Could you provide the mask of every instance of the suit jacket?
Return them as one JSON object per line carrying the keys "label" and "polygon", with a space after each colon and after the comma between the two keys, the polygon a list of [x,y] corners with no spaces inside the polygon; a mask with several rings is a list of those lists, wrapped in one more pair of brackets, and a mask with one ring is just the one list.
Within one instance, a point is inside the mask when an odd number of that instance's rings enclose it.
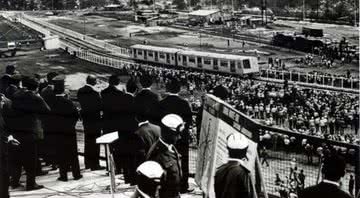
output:
{"label": "suit jacket", "polygon": [[6,74],[2,76],[0,80],[0,93],[4,93],[3,94],[5,93],[7,88],[8,88],[11,78],[12,77],[8,74]]}
{"label": "suit jacket", "polygon": [[135,137],[135,150],[137,158],[136,162],[137,160],[138,165],[140,165],[140,163],[144,162],[146,158],[146,156],[151,146],[159,139],[161,130],[159,126],[149,123],[143,123],[134,133]]}
{"label": "suit jacket", "polygon": [[136,129],[137,125],[135,120],[134,99],[131,95],[123,92],[113,86],[109,86],[101,92],[102,102],[103,108],[102,106],[103,112],[103,129],[105,133],[109,132],[118,131],[120,136],[125,135],[124,133],[128,133],[132,132]]}
{"label": "suit jacket", "polygon": [[299,192],[298,197],[301,198],[317,198],[321,197],[332,198],[351,198],[352,196],[343,191],[337,186],[333,184],[322,182],[317,185],[306,188],[303,190]]}
{"label": "suit jacket", "polygon": [[24,138],[35,139],[43,139],[43,130],[42,126],[41,117],[49,113],[50,112],[50,108],[40,95],[26,89],[21,89],[13,95],[12,107],[11,112],[7,114],[6,119],[10,131],[13,133],[15,137],[20,139]]}
{"label": "suit jacket", "polygon": [[102,103],[100,94],[95,90],[91,87],[87,85],[85,85],[85,86],[79,89],[77,95],[81,108],[81,116],[83,120],[84,127],[86,132],[99,134],[101,129],[101,115]]}
{"label": "suit jacket", "polygon": [[239,162],[233,161],[229,161],[228,163],[221,166],[217,169],[215,176],[215,192],[216,198],[253,198],[254,194],[251,182],[250,171],[243,166]]}
{"label": "suit jacket", "polygon": [[182,154],[182,149],[180,145],[189,145],[189,137],[190,139],[189,128],[192,123],[192,111],[189,103],[185,100],[175,95],[170,95],[160,101],[161,114],[161,118],[162,117],[170,113],[173,113],[178,115],[183,118],[183,119],[186,123],[185,128],[181,135],[181,139],[178,142],[176,146]]}
{"label": "suit jacket", "polygon": [[160,96],[149,90],[145,89],[142,89],[135,97],[135,104],[136,112],[137,116],[144,118],[144,120],[148,120],[151,122],[156,124],[160,122],[160,108],[159,106]]}
{"label": "suit jacket", "polygon": [[175,152],[170,152],[167,146],[163,144],[159,139],[155,144],[153,144],[149,151],[147,155],[146,160],[150,160],[158,162],[161,165],[165,172],[160,184],[161,188],[159,191],[160,198],[180,198],[180,191],[182,175],[181,162],[181,156],[175,149]]}

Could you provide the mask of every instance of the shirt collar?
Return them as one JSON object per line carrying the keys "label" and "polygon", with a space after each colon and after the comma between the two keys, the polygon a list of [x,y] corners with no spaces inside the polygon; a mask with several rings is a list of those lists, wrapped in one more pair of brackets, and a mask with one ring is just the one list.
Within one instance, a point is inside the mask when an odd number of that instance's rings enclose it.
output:
{"label": "shirt collar", "polygon": [[151,87],[147,87],[145,88],[141,88],[144,90],[151,90]]}
{"label": "shirt collar", "polygon": [[234,158],[228,158],[228,161],[233,161],[238,162],[242,164],[244,162],[240,159]]}
{"label": "shirt collar", "polygon": [[146,124],[149,124],[149,121],[147,119],[146,121],[142,122],[141,121],[138,125],[138,127],[140,127]]}
{"label": "shirt collar", "polygon": [[87,84],[85,85],[88,86],[95,90],[95,87],[93,85]]}
{"label": "shirt collar", "polygon": [[340,187],[340,184],[338,182],[332,181],[325,179],[322,181],[325,183],[336,185],[338,187]]}
{"label": "shirt collar", "polygon": [[168,144],[160,138],[159,137],[160,142],[167,147],[170,152],[173,153],[174,153],[174,150],[172,149],[173,145],[170,145]]}
{"label": "shirt collar", "polygon": [[55,96],[59,96],[63,97],[67,95],[64,93],[60,94],[56,94]]}
{"label": "shirt collar", "polygon": [[168,95],[171,96],[179,96],[179,94],[177,93],[172,93],[168,92]]}

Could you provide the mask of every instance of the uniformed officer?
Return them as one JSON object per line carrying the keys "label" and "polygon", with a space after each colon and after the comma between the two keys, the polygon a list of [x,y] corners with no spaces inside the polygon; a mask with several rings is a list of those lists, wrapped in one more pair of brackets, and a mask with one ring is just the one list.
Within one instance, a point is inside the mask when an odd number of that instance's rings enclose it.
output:
{"label": "uniformed officer", "polygon": [[180,97],[179,94],[181,87],[179,80],[173,77],[167,85],[168,96],[160,101],[160,107],[163,114],[162,115],[164,116],[171,113],[176,114],[183,118],[185,122],[185,128],[181,135],[181,139],[175,145],[182,157],[181,161],[182,167],[183,179],[182,177],[181,193],[190,192],[194,190],[189,188],[188,180],[189,176],[189,152],[190,136],[189,129],[192,123],[192,111],[189,102]]}
{"label": "uniformed officer", "polygon": [[152,160],[157,162],[161,165],[165,172],[165,175],[161,181],[160,185],[159,196],[161,198],[180,198],[180,191],[182,174],[181,167],[181,156],[177,151],[174,145],[181,137],[181,132],[185,129],[185,124],[182,118],[175,114],[168,114],[161,119],[161,136],[157,142],[151,147],[147,155],[147,160]]}
{"label": "uniformed officer", "polygon": [[238,133],[233,133],[227,137],[227,146],[229,154],[229,158],[227,163],[219,167],[216,172],[215,177],[215,190],[216,198],[251,198],[255,197],[254,188],[252,184],[249,167],[248,169],[243,161],[247,159],[246,156],[248,145],[249,147],[248,141],[242,134]]}
{"label": "uniformed officer", "polygon": [[341,189],[339,184],[341,179],[345,174],[346,163],[344,158],[341,157],[334,153],[329,156],[325,157],[322,169],[323,177],[323,181],[317,185],[306,188],[302,191],[299,192],[299,198],[316,198],[320,197],[333,198],[349,198],[353,197]]}
{"label": "uniformed officer", "polygon": [[137,185],[135,193],[133,194],[131,198],[153,198],[158,197],[158,191],[160,186],[160,182],[164,174],[164,171],[160,164],[154,161],[146,161],[139,166],[136,171],[137,172],[137,176],[136,181]]}
{"label": "uniformed officer", "polygon": [[9,81],[10,81],[12,75],[16,73],[16,65],[14,64],[8,64],[10,65],[6,66],[5,73],[0,79],[0,93],[3,93],[4,94],[9,85]]}

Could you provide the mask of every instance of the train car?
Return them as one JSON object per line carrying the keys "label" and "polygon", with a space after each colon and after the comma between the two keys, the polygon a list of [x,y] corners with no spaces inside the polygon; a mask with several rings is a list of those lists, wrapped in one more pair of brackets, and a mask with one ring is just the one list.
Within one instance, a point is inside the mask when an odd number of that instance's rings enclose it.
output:
{"label": "train car", "polygon": [[177,53],[177,58],[178,66],[215,71],[226,73],[237,74],[242,75],[246,75],[259,72],[258,62],[256,57],[246,56],[242,56],[230,54],[223,54],[210,52],[194,51],[188,50],[184,50]]}
{"label": "train car", "polygon": [[177,65],[176,54],[177,52],[181,50],[181,49],[174,48],[160,47],[157,46],[143,45],[138,44],[136,45],[131,46],[131,55],[133,59],[144,62],[151,62],[155,63],[168,65],[172,66],[176,66]]}
{"label": "train car", "polygon": [[231,54],[223,54],[210,52],[206,52],[190,50],[184,50],[176,48],[158,47],[160,46],[141,45],[138,44],[131,46],[131,55],[133,59],[142,62],[148,62],[175,67],[180,67],[218,72],[242,75],[246,75],[255,73],[259,73],[259,69],[258,62],[256,57],[246,56],[242,56]]}

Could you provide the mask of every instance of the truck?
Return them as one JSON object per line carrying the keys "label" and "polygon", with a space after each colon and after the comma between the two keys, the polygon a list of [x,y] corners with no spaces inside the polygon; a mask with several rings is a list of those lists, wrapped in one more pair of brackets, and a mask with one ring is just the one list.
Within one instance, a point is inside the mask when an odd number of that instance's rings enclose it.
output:
{"label": "truck", "polygon": [[18,49],[17,48],[16,42],[12,41],[10,42],[0,42],[0,58],[5,57],[5,58],[8,57],[13,57],[15,56]]}

